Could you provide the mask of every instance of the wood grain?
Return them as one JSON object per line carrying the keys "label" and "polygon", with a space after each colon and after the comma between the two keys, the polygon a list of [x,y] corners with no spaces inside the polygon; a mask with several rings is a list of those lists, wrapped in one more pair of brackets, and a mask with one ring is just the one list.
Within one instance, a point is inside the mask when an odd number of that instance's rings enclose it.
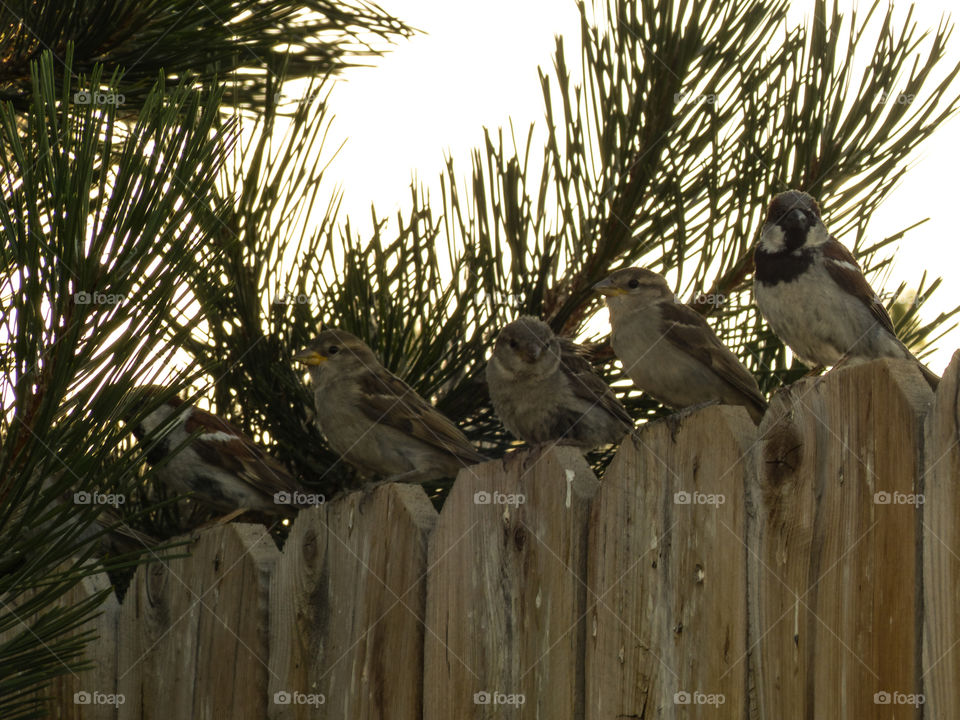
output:
{"label": "wood grain", "polygon": [[586,600],[586,536],[590,502],[599,484],[580,452],[567,447],[512,452],[505,458],[462,471],[447,500],[430,543],[425,646],[424,719],[431,720],[454,718],[579,718],[583,716],[583,652]]}
{"label": "wood grain", "polygon": [[907,501],[922,488],[923,419],[933,396],[913,362],[889,360],[835,369],[824,376],[798,382],[777,394],[760,428],[762,439],[760,472],[751,493],[757,505],[756,523],[751,529],[751,643],[755,717],[808,718],[915,717],[916,706],[875,704],[876,693],[921,694],[919,663],[920,610],[919,505]]}
{"label": "wood grain", "polygon": [[118,624],[121,641],[118,656],[118,688],[127,700],[120,707],[118,717],[134,720],[168,720],[181,717],[199,720],[213,720],[226,717],[266,717],[267,705],[269,629],[269,583],[280,552],[263,526],[234,523],[203,531],[190,548],[191,556],[139,568],[121,607]]}
{"label": "wood grain", "polygon": [[641,426],[632,442],[625,443],[606,472],[590,521],[589,554],[588,632],[586,650],[587,719],[676,717],[744,717],[746,676],[746,537],[744,511],[744,486],[753,472],[756,429],[743,407],[713,406]]}
{"label": "wood grain", "polygon": [[924,490],[922,541],[923,547],[923,686],[926,697],[925,710],[927,718],[960,717],[960,575],[960,446],[960,415],[958,411],[958,395],[960,391],[960,352],[953,357],[939,385],[926,428],[926,472]]}
{"label": "wood grain", "polygon": [[419,719],[422,711],[423,625],[426,580],[427,538],[436,521],[436,512],[419,485],[387,484],[369,493],[355,493],[299,514],[291,530],[272,587],[270,704],[268,718],[332,718],[408,720]]}

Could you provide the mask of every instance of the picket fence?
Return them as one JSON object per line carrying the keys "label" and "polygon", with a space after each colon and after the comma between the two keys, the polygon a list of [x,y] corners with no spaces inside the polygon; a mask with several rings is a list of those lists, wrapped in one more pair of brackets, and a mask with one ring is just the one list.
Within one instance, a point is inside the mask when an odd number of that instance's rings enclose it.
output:
{"label": "picket fence", "polygon": [[[934,395],[909,361],[879,361],[803,380],[778,393],[759,428],[742,408],[713,406],[640,426],[623,445],[600,481],[572,448],[520,451],[461,473],[439,515],[419,486],[387,485],[365,495],[358,493],[299,514],[282,553],[259,525],[232,524],[203,531],[192,540],[189,557],[139,569],[122,603],[111,597],[93,626],[100,638],[89,650],[97,669],[54,685],[51,718],[166,720],[239,718],[367,720],[709,718],[960,718],[960,407],[960,352]],[[105,587],[106,578],[92,578],[73,596]]]}

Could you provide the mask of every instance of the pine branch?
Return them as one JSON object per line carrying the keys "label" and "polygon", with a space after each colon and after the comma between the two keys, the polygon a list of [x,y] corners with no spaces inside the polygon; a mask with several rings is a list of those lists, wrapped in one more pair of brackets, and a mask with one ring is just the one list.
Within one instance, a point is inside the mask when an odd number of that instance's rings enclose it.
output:
{"label": "pine branch", "polygon": [[[96,64],[124,69],[121,83],[115,85],[125,111],[136,113],[159,74],[166,79],[193,78],[197,88],[215,82],[225,83],[231,90],[223,96],[226,107],[254,109],[286,99],[270,92],[268,76],[284,67],[289,78],[324,77],[383,54],[393,39],[410,37],[414,31],[376,5],[362,0],[205,0],[171,0],[161,3],[146,3],[133,0],[82,0],[70,3],[15,0],[0,6],[0,99],[10,100],[18,110],[28,107],[31,88],[30,64],[46,50],[63,59],[71,42],[75,48],[70,71],[86,78]],[[58,78],[64,76],[63,62],[53,68]]]}
{"label": "pine branch", "polygon": [[[115,521],[90,496],[131,496],[145,465],[142,450],[126,443],[127,429],[121,422],[145,411],[133,385],[163,375],[175,391],[190,380],[188,372],[171,372],[166,365],[177,339],[165,322],[171,313],[184,308],[185,267],[208,252],[194,213],[198,199],[209,196],[217,170],[232,147],[230,127],[219,127],[221,93],[197,94],[182,86],[166,90],[160,82],[146,95],[139,117],[120,140],[115,140],[116,108],[73,105],[69,81],[60,83],[53,54],[46,53],[31,68],[30,108],[23,114],[6,102],[0,109],[0,224],[5,240],[0,251],[0,360],[4,368],[0,422],[0,664],[0,717],[27,717],[40,711],[38,692],[54,677],[87,667],[81,654],[90,634],[74,632],[95,615],[105,593],[76,604],[62,604],[64,596],[84,578],[97,571],[119,569],[160,552],[142,547],[123,557],[97,557]],[[97,67],[92,80],[99,83],[102,70]]]}

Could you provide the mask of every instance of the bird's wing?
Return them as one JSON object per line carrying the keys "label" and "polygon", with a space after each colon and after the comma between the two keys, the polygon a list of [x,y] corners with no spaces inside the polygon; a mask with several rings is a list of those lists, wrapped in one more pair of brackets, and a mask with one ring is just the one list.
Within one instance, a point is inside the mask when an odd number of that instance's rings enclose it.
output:
{"label": "bird's wing", "polygon": [[822,247],[825,268],[831,277],[841,289],[858,299],[866,305],[876,320],[893,335],[895,335],[893,324],[889,315],[877,296],[870,287],[854,257],[846,247],[831,237]]}
{"label": "bird's wing", "polygon": [[238,429],[221,418],[198,408],[191,408],[185,421],[184,428],[189,434],[200,433],[191,446],[203,460],[234,474],[268,496],[281,491],[293,492],[303,490],[282,464],[264,451]]}
{"label": "bird's wing", "polygon": [[482,462],[488,459],[477,452],[465,435],[449,419],[428,403],[404,382],[385,369],[380,368],[364,374],[358,382],[362,397],[359,409],[372,421],[391,428],[431,446],[472,462]]}
{"label": "bird's wing", "polygon": [[660,304],[661,312],[661,332],[667,341],[692,356],[711,369],[720,378],[748,398],[761,409],[766,408],[766,401],[760,392],[755,378],[739,361],[732,351],[721,342],[703,316],[685,304],[666,301]]}
{"label": "bird's wing", "polygon": [[629,426],[633,426],[633,421],[608,384],[597,375],[592,365],[586,358],[582,347],[567,339],[561,337],[561,368],[568,380],[571,390],[576,396],[601,407],[609,414]]}

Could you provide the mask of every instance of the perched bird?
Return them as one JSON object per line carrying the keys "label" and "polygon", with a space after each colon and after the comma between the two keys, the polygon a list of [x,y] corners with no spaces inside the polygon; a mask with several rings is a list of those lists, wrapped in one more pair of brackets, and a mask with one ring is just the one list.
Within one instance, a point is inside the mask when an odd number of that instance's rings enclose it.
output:
{"label": "perched bird", "polygon": [[[817,201],[807,193],[791,190],[775,196],[771,202],[755,253],[755,298],[760,311],[783,342],[789,346],[801,361],[810,366],[835,365],[844,358],[857,362],[883,357],[916,359],[895,335],[892,322],[886,310],[870,287],[852,254],[828,232],[823,223]],[[918,365],[926,381],[935,388],[940,379],[918,361]]]}
{"label": "perched bird", "polygon": [[455,477],[460,469],[486,460],[451,421],[417,394],[413,389],[381,365],[371,349],[357,337],[345,331],[332,329],[324,331],[293,358],[307,365],[313,382],[317,424],[333,450],[364,474],[380,475],[393,482],[424,482],[441,477]]}
{"label": "perched bird", "polygon": [[753,376],[717,337],[704,318],[693,309],[677,300],[662,276],[642,268],[625,268],[616,271],[593,287],[606,297],[612,329],[611,346],[636,386],[661,402],[678,409],[713,401],[745,407],[754,421],[759,422],[767,406]]}
{"label": "perched bird", "polygon": [[[215,415],[195,407],[182,408],[184,401],[174,396],[144,416],[133,428],[134,435],[142,442],[160,426],[173,422],[172,428],[147,450],[147,459],[154,465],[164,461],[158,472],[158,479],[174,491],[193,494],[193,498],[216,511],[226,513],[239,509],[250,509],[274,515],[289,515],[299,503],[299,498],[310,498],[283,465],[260,448],[237,428]],[[146,397],[162,392],[160,388],[145,388]]]}
{"label": "perched bird", "polygon": [[584,358],[580,347],[568,339],[557,337],[547,324],[532,316],[523,316],[505,326],[499,333],[486,370],[486,377],[494,409],[506,429],[519,439],[534,445],[554,441],[589,449],[618,442],[632,427],[632,420],[610,388],[594,371],[590,363]]}

